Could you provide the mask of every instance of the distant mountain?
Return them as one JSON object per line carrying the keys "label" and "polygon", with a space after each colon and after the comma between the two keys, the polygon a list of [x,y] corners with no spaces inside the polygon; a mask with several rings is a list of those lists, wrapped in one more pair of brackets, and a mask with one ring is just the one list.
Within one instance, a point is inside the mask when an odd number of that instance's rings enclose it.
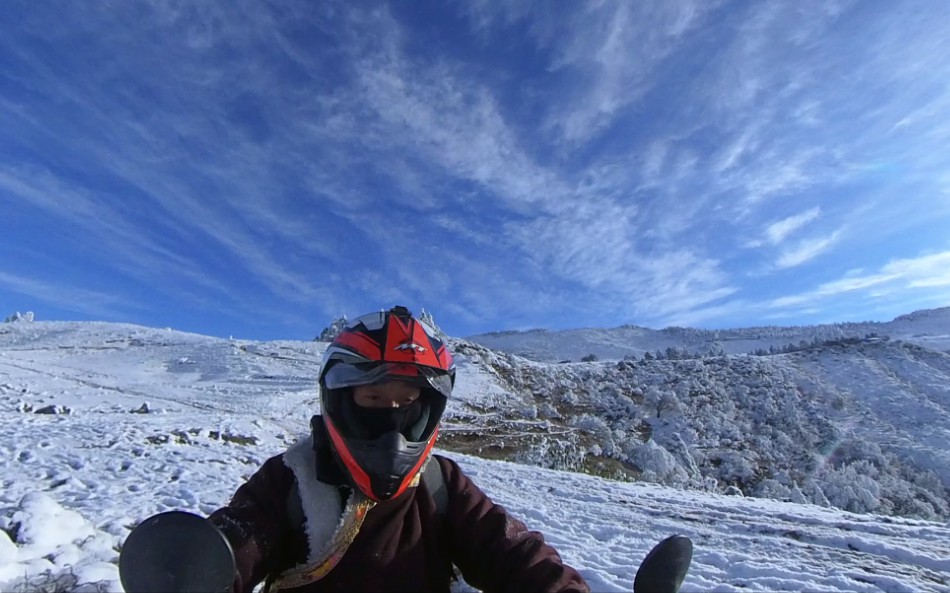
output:
{"label": "distant mountain", "polygon": [[502,331],[469,336],[467,340],[498,350],[518,355],[532,360],[548,362],[575,361],[592,356],[600,360],[618,360],[633,356],[640,358],[647,353],[665,352],[669,349],[679,349],[695,355],[746,354],[761,350],[780,350],[792,346],[844,338],[862,338],[873,335],[899,339],[943,351],[950,351],[950,307],[919,311],[898,317],[890,322],[842,323],[792,327],[772,326],[719,330],[708,330],[674,327],[657,330],[630,325],[607,329],[588,328],[554,331],[540,329],[524,331]]}

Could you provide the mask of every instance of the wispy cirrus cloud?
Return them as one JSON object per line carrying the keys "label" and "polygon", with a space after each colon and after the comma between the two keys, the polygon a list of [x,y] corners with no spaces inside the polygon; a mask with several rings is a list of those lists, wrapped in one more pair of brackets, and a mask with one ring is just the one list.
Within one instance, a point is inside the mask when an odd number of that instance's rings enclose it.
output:
{"label": "wispy cirrus cloud", "polygon": [[[711,304],[705,304],[664,317],[659,321],[660,325],[721,325],[721,320],[738,317],[756,320],[755,324],[763,324],[766,319],[779,319],[792,320],[815,316],[824,317],[826,321],[842,320],[837,309],[831,314],[826,313],[831,306],[844,304],[844,309],[850,309],[847,319],[857,317],[864,320],[872,312],[882,311],[897,314],[908,311],[912,307],[933,307],[946,306],[950,276],[950,250],[909,258],[894,259],[873,270],[850,270],[841,277],[821,284],[812,290],[770,299],[734,298]],[[907,302],[907,294],[914,294],[912,303]]]}
{"label": "wispy cirrus cloud", "polygon": [[[117,264],[127,274],[167,278],[160,285],[202,285],[228,297],[235,290],[211,274],[194,269],[208,263],[176,249],[166,234],[160,249],[148,228],[161,229],[188,239],[182,244],[218,255],[224,265],[246,268],[256,283],[284,298],[298,301],[319,300],[324,291],[303,268],[286,264],[286,252],[321,257],[333,251],[298,213],[285,210],[283,171],[285,162],[303,158],[300,137],[264,120],[281,113],[285,97],[263,66],[264,54],[239,63],[206,64],[197,59],[203,51],[229,43],[241,46],[258,42],[273,21],[265,7],[251,8],[259,29],[245,27],[220,5],[206,4],[199,9],[178,11],[157,3],[146,13],[158,30],[175,30],[173,38],[183,41],[182,45],[139,43],[138,15],[131,6],[99,18],[81,19],[70,32],[49,22],[35,32],[52,38],[72,35],[99,39],[100,47],[134,47],[138,50],[108,63],[101,71],[70,76],[54,70],[39,56],[8,46],[33,75],[31,85],[70,103],[72,111],[84,115],[72,126],[66,121],[58,134],[72,137],[59,158],[77,169],[91,158],[99,175],[112,175],[153,218],[146,221],[132,215],[135,210],[106,197],[91,204],[70,190],[64,200],[56,188],[75,184],[75,177],[58,179],[37,191],[20,192],[18,196],[44,208],[56,201],[59,212],[109,250],[118,261],[133,260],[129,265]],[[228,110],[234,102],[220,97],[249,95],[262,119],[260,131],[273,135],[274,146],[265,146],[235,122]],[[125,67],[149,72],[149,78],[132,81],[120,71]],[[40,125],[52,138],[58,114]],[[185,96],[193,108],[181,110],[175,103]],[[243,309],[241,299],[233,300],[234,310]],[[208,239],[218,246],[211,251],[206,246]],[[283,249],[274,249],[275,239],[283,243]],[[306,178],[306,166],[295,172]],[[86,215],[76,216],[79,208],[86,208]],[[246,67],[252,74],[236,72]]]}
{"label": "wispy cirrus cloud", "polygon": [[486,44],[494,42],[499,34],[516,24],[525,24],[529,33],[529,39],[545,57],[545,67],[558,83],[552,90],[541,129],[553,133],[552,143],[567,142],[572,145],[582,144],[614,125],[616,119],[645,96],[662,77],[664,62],[680,45],[683,37],[701,28],[709,15],[724,3],[686,0],[677,2],[637,3],[598,1],[577,5],[564,5],[557,13],[535,3],[519,1],[500,3],[481,1],[463,3],[465,12]]}
{"label": "wispy cirrus cloud", "polygon": [[[715,8],[715,3],[690,1],[648,5],[624,3],[602,3],[579,14],[583,26],[572,26],[566,30],[558,57],[552,64],[555,70],[563,68],[583,81],[583,93],[549,114],[548,126],[559,130],[568,142],[583,142],[602,131],[627,107],[639,101],[653,86],[652,78],[667,56],[675,50],[683,36],[702,23],[704,13]],[[603,31],[598,35],[587,34],[592,30]]]}
{"label": "wispy cirrus cloud", "polygon": [[802,307],[815,305],[827,299],[840,297],[855,292],[879,291],[886,287],[905,289],[910,288],[937,288],[950,287],[950,250],[937,253],[924,255],[914,258],[905,258],[892,260],[874,272],[854,272],[843,278],[822,284],[814,290],[799,294],[775,299],[768,304],[773,308]]}
{"label": "wispy cirrus cloud", "polygon": [[816,257],[829,249],[836,241],[840,235],[839,231],[827,236],[803,240],[783,251],[777,259],[776,264],[777,268],[791,268],[802,264]]}
{"label": "wispy cirrus cloud", "polygon": [[[563,281],[576,282],[585,290],[615,290],[614,307],[627,312],[637,305],[648,309],[646,301],[670,304],[674,276],[682,286],[702,285],[692,298],[718,298],[728,289],[716,284],[725,280],[724,275],[708,273],[716,264],[700,265],[697,256],[664,258],[664,266],[656,267],[657,254],[646,253],[637,246],[638,229],[649,228],[652,233],[663,226],[658,220],[640,219],[638,205],[624,203],[629,175],[609,166],[590,171],[578,182],[533,160],[524,141],[507,124],[497,103],[465,77],[439,64],[424,70],[430,74],[419,77],[419,69],[398,52],[398,35],[378,38],[380,51],[357,63],[362,98],[371,106],[375,120],[367,141],[383,144],[398,138],[413,152],[420,152],[454,176],[479,184],[485,193],[479,198],[491,200],[520,220],[504,224],[505,232],[493,240],[517,250]],[[443,214],[440,226],[451,228]]]}
{"label": "wispy cirrus cloud", "polygon": [[783,219],[769,225],[765,231],[765,235],[768,242],[774,245],[782,243],[788,236],[809,223],[817,219],[821,212],[820,207],[815,207],[806,211]]}
{"label": "wispy cirrus cloud", "polygon": [[821,212],[821,208],[817,206],[812,208],[767,224],[761,234],[747,242],[747,246],[751,248],[759,248],[765,246],[777,246],[785,242],[787,238],[811,223],[819,219]]}

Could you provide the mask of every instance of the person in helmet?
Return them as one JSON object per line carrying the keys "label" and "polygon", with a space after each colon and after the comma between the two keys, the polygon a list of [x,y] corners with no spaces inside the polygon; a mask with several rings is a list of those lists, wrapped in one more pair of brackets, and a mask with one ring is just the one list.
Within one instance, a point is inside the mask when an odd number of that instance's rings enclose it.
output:
{"label": "person in helmet", "polygon": [[311,418],[311,435],[269,460],[239,488],[228,505],[212,513],[208,519],[224,533],[234,550],[237,569],[234,591],[249,592],[264,581],[266,591],[322,592],[328,591],[449,591],[457,569],[468,584],[483,591],[515,591],[586,592],[590,590],[578,571],[566,565],[539,532],[532,531],[485,495],[452,459],[432,453],[442,417],[456,380],[452,356],[434,331],[401,306],[388,311],[361,316],[347,325],[326,349],[319,378],[322,414]]}
{"label": "person in helmet", "polygon": [[404,307],[396,307],[389,312],[365,315],[341,331],[326,351],[319,381],[323,414],[322,419],[337,462],[359,489],[370,499],[380,502],[402,494],[428,458],[437,437],[439,424],[455,382],[455,367],[451,356],[443,344],[425,324],[417,320]]}

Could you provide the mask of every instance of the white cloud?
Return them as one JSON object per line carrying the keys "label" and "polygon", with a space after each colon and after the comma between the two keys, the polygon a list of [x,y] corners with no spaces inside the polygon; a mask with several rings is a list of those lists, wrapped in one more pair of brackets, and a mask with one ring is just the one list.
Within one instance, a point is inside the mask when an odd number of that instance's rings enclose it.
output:
{"label": "white cloud", "polygon": [[838,231],[828,236],[803,240],[796,245],[783,251],[778,258],[775,264],[779,269],[784,269],[798,266],[814,258],[828,250],[837,241],[840,234]]}
{"label": "white cloud", "polygon": [[561,51],[552,66],[555,70],[565,68],[576,74],[574,92],[581,96],[569,96],[565,102],[553,110],[548,121],[549,128],[560,130],[564,138],[571,143],[586,141],[609,125],[623,108],[639,101],[654,84],[655,70],[677,46],[681,37],[700,24],[705,12],[715,8],[714,3],[691,1],[667,2],[650,4],[604,2],[586,5],[586,10],[568,20],[558,41]]}
{"label": "white cloud", "polygon": [[710,259],[703,259],[688,251],[676,251],[649,258],[644,268],[643,285],[634,292],[638,300],[634,310],[646,313],[652,317],[661,317],[681,314],[691,310],[720,300],[737,292],[737,288],[729,284],[728,276],[722,271],[718,261]]}
{"label": "white cloud", "polygon": [[886,313],[906,312],[916,307],[946,306],[950,301],[950,250],[918,257],[892,260],[875,271],[852,270],[839,279],[821,284],[813,290],[763,301],[757,301],[747,298],[734,299],[709,305],[701,304],[688,310],[673,313],[659,320],[665,325],[693,326],[711,322],[720,324],[722,319],[739,317],[743,318],[796,320],[803,315],[822,315],[830,305],[843,302],[859,303],[862,314],[868,315],[879,304]]}
{"label": "white cloud", "polygon": [[898,275],[907,279],[908,286],[915,288],[928,287],[950,286],[950,251],[911,259],[897,260],[886,265],[883,270],[885,273]]}
{"label": "white cloud", "polygon": [[670,142],[667,140],[654,140],[650,144],[644,151],[643,159],[642,174],[643,179],[649,184],[658,184],[661,180],[661,174],[670,149]]}
{"label": "white cloud", "polygon": [[765,231],[765,235],[767,239],[771,244],[776,245],[784,241],[785,238],[808,223],[815,220],[819,217],[821,210],[818,206],[801,213],[786,218],[776,222],[768,226]]}
{"label": "white cloud", "polygon": [[890,296],[907,292],[916,289],[950,286],[950,250],[913,258],[892,260],[875,272],[860,274],[850,274],[843,278],[823,284],[814,290],[796,295],[791,295],[770,301],[769,306],[778,309],[792,307],[812,306],[821,301],[860,291],[870,293],[876,296]]}
{"label": "white cloud", "polygon": [[714,157],[714,162],[711,169],[716,173],[721,174],[736,167],[747,154],[755,152],[760,142],[756,135],[760,132],[754,129],[754,124],[742,130],[741,130],[736,138],[732,141],[725,144]]}

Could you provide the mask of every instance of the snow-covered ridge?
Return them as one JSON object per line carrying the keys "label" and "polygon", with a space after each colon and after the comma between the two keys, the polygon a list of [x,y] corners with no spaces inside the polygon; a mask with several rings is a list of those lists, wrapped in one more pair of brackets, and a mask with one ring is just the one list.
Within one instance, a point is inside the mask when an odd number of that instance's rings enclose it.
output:
{"label": "snow-covered ridge", "polygon": [[863,338],[872,334],[911,342],[941,351],[950,351],[950,307],[920,311],[898,317],[889,322],[843,323],[795,327],[773,326],[715,330],[674,327],[657,330],[629,325],[609,329],[587,328],[553,331],[540,329],[524,331],[502,331],[471,336],[466,339],[494,349],[512,353],[533,360],[551,362],[567,360],[578,361],[590,354],[601,360],[618,360],[631,356],[641,357],[646,353],[664,352],[669,348],[685,349],[691,354],[707,355],[751,353],[759,349],[780,349],[786,346],[846,338]]}

